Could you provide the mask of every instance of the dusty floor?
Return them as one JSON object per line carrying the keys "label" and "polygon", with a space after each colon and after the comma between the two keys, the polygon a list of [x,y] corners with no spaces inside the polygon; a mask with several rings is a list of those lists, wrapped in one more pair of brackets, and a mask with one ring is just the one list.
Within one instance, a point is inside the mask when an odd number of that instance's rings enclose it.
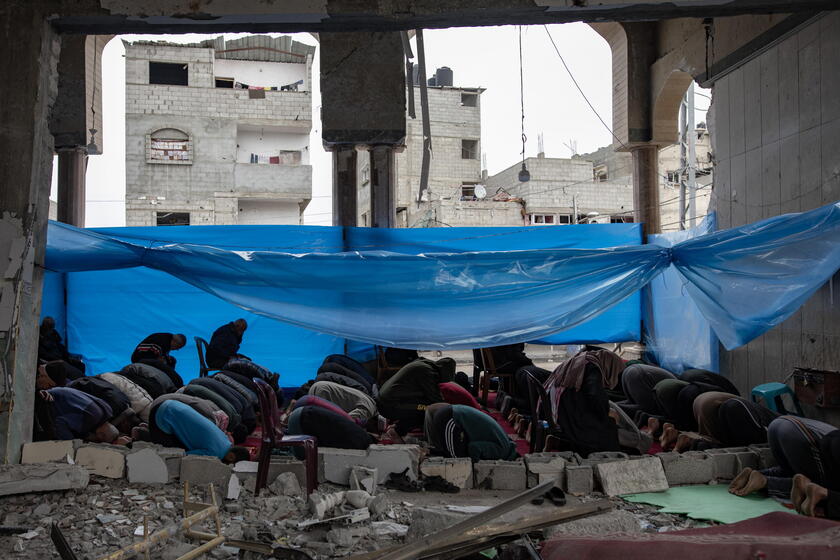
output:
{"label": "dusty floor", "polygon": [[[181,519],[182,487],[177,484],[156,487],[131,485],[124,481],[115,481],[93,477],[92,483],[86,490],[24,495],[0,498],[0,522],[5,526],[21,526],[31,529],[26,535],[0,536],[0,554],[8,558],[42,559],[59,558],[49,536],[49,526],[56,521],[79,558],[97,558],[139,540],[144,516],[148,517],[151,532]],[[419,532],[445,527],[468,515],[451,511],[451,506],[491,506],[513,496],[516,492],[478,490],[467,490],[457,494],[444,494],[428,492],[408,493],[384,490],[388,504],[382,515],[355,525],[325,525],[302,531],[296,528],[298,521],[311,517],[306,502],[299,497],[283,495],[280,488],[274,487],[256,499],[245,490],[239,500],[225,502],[222,514],[223,532],[228,538],[280,543],[302,548],[316,558],[343,557],[400,543]],[[569,533],[580,534],[604,534],[612,532],[654,532],[701,526],[698,522],[680,516],[656,513],[655,508],[628,503],[616,498],[614,511],[546,529],[546,535]],[[187,551],[192,545],[176,540],[152,553],[151,558],[173,559]],[[213,558],[238,558],[237,548],[221,547],[209,554]],[[536,506],[529,504],[508,515],[517,516],[535,513],[552,505]],[[341,488],[322,485],[320,491],[327,492]],[[193,491],[193,499],[204,498]],[[591,500],[602,498],[596,495],[584,499]]]}

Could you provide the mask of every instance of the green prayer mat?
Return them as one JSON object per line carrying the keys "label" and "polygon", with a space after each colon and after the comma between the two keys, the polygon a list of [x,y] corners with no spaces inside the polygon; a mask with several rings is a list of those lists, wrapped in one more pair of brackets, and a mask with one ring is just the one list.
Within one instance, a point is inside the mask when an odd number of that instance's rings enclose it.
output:
{"label": "green prayer mat", "polygon": [[741,521],[777,511],[793,512],[774,499],[755,494],[745,497],[734,496],[728,492],[728,485],[698,485],[692,486],[671,487],[667,492],[630,494],[621,497],[629,502],[644,503],[662,507],[661,512],[683,514],[693,519],[710,520],[728,524]]}

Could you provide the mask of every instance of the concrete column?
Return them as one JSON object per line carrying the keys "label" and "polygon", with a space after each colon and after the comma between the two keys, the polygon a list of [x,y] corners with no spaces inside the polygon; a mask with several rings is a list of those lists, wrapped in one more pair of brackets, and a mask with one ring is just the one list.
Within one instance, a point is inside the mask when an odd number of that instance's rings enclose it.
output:
{"label": "concrete column", "polygon": [[643,223],[643,231],[645,235],[661,233],[661,224],[659,186],[658,159],[659,148],[655,145],[650,144],[631,147],[633,166],[634,200],[634,222]]}
{"label": "concrete column", "polygon": [[333,159],[333,189],[332,193],[333,213],[333,226],[355,227],[357,223],[357,151],[353,145],[335,146],[332,153]]}
{"label": "concrete column", "polygon": [[81,147],[58,150],[58,213],[57,217],[58,221],[80,227],[85,227],[85,205],[87,154],[86,148]]}
{"label": "concrete column", "polygon": [[370,195],[371,205],[372,226],[380,228],[390,228],[395,226],[396,220],[395,178],[395,152],[393,146],[376,146],[370,149],[371,155],[371,191]]}
{"label": "concrete column", "polygon": [[33,420],[34,384],[37,361],[38,325],[41,303],[42,269],[45,246],[52,167],[53,139],[48,128],[50,109],[57,92],[56,68],[61,44],[38,7],[41,3],[10,3],[0,15],[0,43],[13,49],[0,59],[0,73],[12,87],[0,88],[0,151],[0,218],[0,463],[19,461],[21,445],[30,439]]}

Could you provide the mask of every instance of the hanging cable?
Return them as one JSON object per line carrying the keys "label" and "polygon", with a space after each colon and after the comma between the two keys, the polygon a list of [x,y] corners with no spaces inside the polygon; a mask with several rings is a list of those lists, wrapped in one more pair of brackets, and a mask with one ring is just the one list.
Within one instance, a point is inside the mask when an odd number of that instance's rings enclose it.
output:
{"label": "hanging cable", "polygon": [[528,182],[530,179],[530,174],[526,168],[525,159],[525,150],[527,138],[525,134],[524,92],[523,50],[522,49],[522,26],[518,26],[519,36],[519,58],[520,80],[521,123],[521,133],[522,149],[521,153],[522,165],[518,176],[519,182]]}

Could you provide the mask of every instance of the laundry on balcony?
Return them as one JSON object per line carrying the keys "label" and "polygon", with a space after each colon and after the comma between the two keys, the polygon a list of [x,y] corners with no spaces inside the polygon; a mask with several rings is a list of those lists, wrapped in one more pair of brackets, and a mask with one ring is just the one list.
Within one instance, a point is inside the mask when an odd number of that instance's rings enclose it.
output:
{"label": "laundry on balcony", "polygon": [[285,150],[281,150],[272,154],[261,154],[251,153],[249,162],[253,164],[268,164],[291,165],[299,165],[301,162],[301,151]]}

